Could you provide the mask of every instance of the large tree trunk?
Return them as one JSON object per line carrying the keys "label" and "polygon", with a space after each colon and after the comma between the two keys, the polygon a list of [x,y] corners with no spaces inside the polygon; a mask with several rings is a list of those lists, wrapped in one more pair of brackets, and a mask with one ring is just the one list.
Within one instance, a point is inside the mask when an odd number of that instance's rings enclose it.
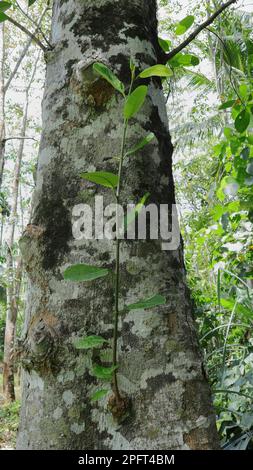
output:
{"label": "large tree trunk", "polygon": [[[159,62],[155,0],[105,0],[96,2],[89,0],[54,0],[52,38],[54,50],[48,54],[46,87],[43,105],[43,133],[39,158],[32,224],[28,226],[21,241],[23,256],[30,282],[25,327],[25,338],[21,355],[24,366],[22,409],[18,443],[18,449],[212,449],[217,447],[217,438],[209,388],[203,375],[201,360],[192,319],[191,307],[185,281],[185,274],[181,247],[174,251],[161,251],[161,241],[132,241],[122,243],[121,282],[121,296],[131,302],[158,292],[167,296],[167,306],[153,311],[129,312],[122,319],[119,343],[119,382],[121,391],[133,401],[129,417],[120,424],[114,421],[104,402],[91,403],[89,397],[97,387],[97,380],[89,375],[90,353],[77,351],[73,347],[73,337],[93,333],[111,337],[113,328],[112,316],[114,299],[112,278],[108,277],[90,284],[72,284],[63,280],[63,271],[70,263],[83,262],[93,265],[115,267],[115,249],[113,241],[77,241],[72,238],[71,212],[74,205],[83,202],[93,205],[94,191],[80,179],[80,172],[99,170],[116,171],[117,163],[113,160],[108,162],[108,157],[118,155],[122,131],[122,100],[104,80],[100,79],[93,83],[92,64],[94,60],[107,63],[127,85],[129,81],[129,61],[130,55],[141,69]],[[139,156],[129,158],[125,165],[123,199],[136,201],[147,191],[151,193],[151,201],[157,203],[175,203],[172,174],[172,147],[169,135],[164,97],[159,82],[154,80],[149,87],[149,97],[143,109],[131,126],[128,134],[129,146],[133,145],[149,131],[154,131],[156,138]],[[98,190],[104,195],[105,203],[112,202],[109,192]]]}

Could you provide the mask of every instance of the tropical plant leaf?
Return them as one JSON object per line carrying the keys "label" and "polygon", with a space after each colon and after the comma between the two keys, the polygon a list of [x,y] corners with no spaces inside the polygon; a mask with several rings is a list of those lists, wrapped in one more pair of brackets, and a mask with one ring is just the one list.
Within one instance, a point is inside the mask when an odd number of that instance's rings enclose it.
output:
{"label": "tropical plant leaf", "polygon": [[110,391],[106,389],[102,389],[97,391],[90,397],[91,402],[98,401],[106,396],[109,392]]}
{"label": "tropical plant leaf", "polygon": [[91,335],[92,336],[88,336],[75,340],[74,343],[73,343],[76,349],[90,349],[97,348],[101,347],[104,343],[108,343],[108,341],[102,337],[101,336]]}
{"label": "tropical plant leaf", "polygon": [[186,74],[189,78],[187,85],[189,87],[195,89],[202,87],[208,92],[212,91],[215,89],[213,81],[209,79],[206,75],[202,74],[203,73],[193,71],[193,70],[182,67],[182,69],[184,73],[185,76]]}
{"label": "tropical plant leaf", "polygon": [[125,156],[128,156],[133,154],[140,150],[145,146],[151,142],[154,138],[155,137],[154,133],[151,132],[144,138],[133,147],[129,150],[126,152]]}
{"label": "tropical plant leaf", "polygon": [[124,96],[125,96],[125,92],[124,85],[108,67],[102,63],[94,63],[93,66],[93,70],[99,75],[107,81],[118,91]]}
{"label": "tropical plant leaf", "polygon": [[195,18],[193,15],[189,15],[187,16],[177,24],[177,26],[175,32],[176,35],[181,35],[183,34],[191,27],[195,20]]}
{"label": "tropical plant leaf", "polygon": [[157,306],[166,304],[166,300],[164,296],[158,294],[156,295],[155,295],[150,298],[143,300],[133,304],[127,305],[127,309],[132,310],[140,309],[144,309],[153,308]]}
{"label": "tropical plant leaf", "polygon": [[113,372],[118,368],[118,366],[104,367],[97,364],[94,364],[93,369],[92,367],[92,372],[94,376],[100,379],[107,380],[111,380]]}
{"label": "tropical plant leaf", "polygon": [[169,52],[171,45],[171,41],[167,39],[164,39],[160,37],[159,36],[158,41],[160,46],[166,53]]}
{"label": "tropical plant leaf", "polygon": [[101,277],[108,275],[109,271],[106,269],[92,266],[83,264],[77,264],[69,267],[65,270],[64,275],[64,279],[76,282],[84,282],[94,280]]}
{"label": "tropical plant leaf", "polygon": [[6,1],[0,1],[0,11],[5,11],[9,9],[12,5],[10,2]]}
{"label": "tropical plant leaf", "polygon": [[236,103],[236,100],[231,100],[227,101],[221,104],[218,109],[223,110],[230,108]]}
{"label": "tropical plant leaf", "polygon": [[0,11],[0,23],[4,22],[4,21],[8,20],[8,16],[6,15],[5,14],[5,13]]}
{"label": "tropical plant leaf", "polygon": [[144,206],[146,202],[150,195],[150,193],[146,193],[132,211],[128,214],[127,215],[124,220],[124,225],[125,231],[129,225],[133,222]]}
{"label": "tropical plant leaf", "polygon": [[199,64],[199,58],[196,56],[191,54],[181,53],[177,53],[173,58],[169,60],[169,63],[171,67],[175,68],[183,66],[195,66]]}
{"label": "tropical plant leaf", "polygon": [[91,182],[113,189],[117,187],[118,183],[118,175],[108,172],[91,172],[87,173],[82,173],[80,176],[84,179]]}
{"label": "tropical plant leaf", "polygon": [[144,79],[144,78],[157,77],[171,77],[173,74],[172,70],[168,67],[164,65],[158,64],[148,68],[141,72],[139,76]]}
{"label": "tropical plant leaf", "polygon": [[238,115],[235,120],[235,126],[236,130],[240,133],[242,133],[246,131],[250,123],[250,113],[247,109],[243,109]]}
{"label": "tropical plant leaf", "polygon": [[142,106],[145,100],[147,93],[147,86],[142,85],[138,87],[128,96],[124,108],[124,116],[127,120],[134,116],[140,109]]}

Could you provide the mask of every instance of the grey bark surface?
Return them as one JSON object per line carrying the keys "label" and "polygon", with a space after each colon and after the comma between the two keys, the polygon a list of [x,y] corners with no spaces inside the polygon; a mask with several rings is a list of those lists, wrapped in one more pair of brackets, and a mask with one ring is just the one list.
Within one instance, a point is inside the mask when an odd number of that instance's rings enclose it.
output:
{"label": "grey bark surface", "polygon": [[[92,75],[92,63],[97,60],[108,64],[127,86],[130,80],[129,59],[131,55],[140,70],[159,61],[160,50],[157,42],[156,2],[152,0],[85,0],[54,0],[52,34],[53,51],[47,54],[47,71],[43,110],[43,131],[38,165],[36,191],[34,198],[32,222],[26,229],[20,243],[29,280],[28,301],[21,358],[24,367],[21,417],[17,449],[212,449],[218,446],[209,387],[203,375],[202,363],[192,318],[192,309],[187,288],[181,246],[177,251],[165,252],[161,250],[161,241],[130,241],[122,243],[121,268],[121,298],[130,303],[159,292],[167,298],[166,306],[147,311],[132,311],[122,316],[119,340],[119,389],[132,400],[131,412],[125,421],[117,423],[106,408],[106,399],[96,403],[90,403],[90,395],[100,387],[88,371],[91,361],[97,359],[96,352],[78,351],[73,347],[73,339],[89,334],[100,334],[108,339],[112,338],[114,293],[112,276],[87,284],[73,284],[62,279],[66,266],[78,262],[115,269],[115,248],[113,240],[79,241],[73,239],[71,213],[74,205],[84,202],[94,205],[94,194],[104,194],[105,204],[112,202],[111,193],[80,179],[81,172],[101,170],[116,172],[118,164],[107,156],[118,156],[122,131],[122,99],[107,82]],[[137,202],[146,191],[151,193],[150,202],[172,204],[175,200],[172,173],[172,147],[169,134],[165,103],[160,82],[155,80],[149,83],[148,98],[143,109],[131,124],[128,135],[129,148],[151,131],[155,133],[155,140],[137,156],[130,157],[125,161],[122,198]]]}

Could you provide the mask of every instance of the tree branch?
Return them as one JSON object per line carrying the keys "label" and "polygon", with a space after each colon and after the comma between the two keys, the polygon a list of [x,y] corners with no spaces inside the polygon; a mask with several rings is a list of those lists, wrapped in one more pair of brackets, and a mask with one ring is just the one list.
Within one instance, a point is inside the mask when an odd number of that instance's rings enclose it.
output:
{"label": "tree branch", "polygon": [[[33,40],[33,39],[30,35],[29,38],[22,51],[16,63],[14,68],[4,86],[4,92],[7,92],[8,89],[20,66]],[[44,18],[46,14],[49,9],[47,6],[42,13],[42,14],[37,25],[37,28],[41,28],[40,27]],[[34,36],[37,32],[37,29],[36,29],[33,34]]]}
{"label": "tree branch", "polygon": [[28,137],[16,136],[11,136],[9,137],[8,137],[2,140],[4,142],[11,140],[32,140],[37,142],[38,140],[32,137]]}
{"label": "tree branch", "polygon": [[238,1],[236,0],[230,0],[225,3],[205,21],[196,28],[182,43],[172,50],[165,56],[166,60],[166,62],[170,60],[177,54],[193,41],[198,35],[199,33],[211,24],[212,24],[217,17],[231,5],[236,3]]}
{"label": "tree branch", "polygon": [[[36,27],[36,31],[38,31],[42,36],[46,43],[47,43],[48,47],[51,47],[51,45],[48,40],[47,38],[40,27],[40,24],[36,23],[32,17],[27,14],[17,0],[16,3],[18,8],[21,12],[32,24],[32,25]],[[49,9],[47,6],[46,11]]]}
{"label": "tree branch", "polygon": [[47,52],[47,50],[48,50],[40,40],[24,26],[16,21],[16,20],[9,16],[5,13],[5,16],[7,20],[18,28],[32,39],[43,51],[43,52]]}

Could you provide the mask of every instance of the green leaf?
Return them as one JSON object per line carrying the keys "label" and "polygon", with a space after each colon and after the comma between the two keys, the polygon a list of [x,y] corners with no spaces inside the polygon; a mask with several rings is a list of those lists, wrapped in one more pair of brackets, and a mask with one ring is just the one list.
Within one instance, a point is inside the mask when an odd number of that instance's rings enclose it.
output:
{"label": "green leaf", "polygon": [[150,193],[146,193],[132,211],[125,217],[124,221],[124,225],[125,231],[129,225],[133,222],[145,204],[150,195]]}
{"label": "green leaf", "polygon": [[224,206],[217,204],[219,205],[215,205],[213,209],[211,210],[211,214],[214,220],[217,221],[219,220],[226,210]]}
{"label": "green leaf", "polygon": [[231,139],[232,136],[233,138],[233,130],[229,127],[225,127],[223,130],[223,132],[226,138],[229,140]]}
{"label": "green leaf", "polygon": [[95,364],[92,369],[92,372],[94,376],[100,379],[107,380],[111,380],[113,372],[119,367],[117,366],[105,367]]}
{"label": "green leaf", "polygon": [[112,173],[108,172],[91,172],[89,173],[82,173],[80,176],[84,179],[91,182],[113,189],[117,187],[118,183],[118,176]]}
{"label": "green leaf", "polygon": [[163,50],[163,51],[167,53],[168,52],[169,52],[171,45],[171,41],[167,39],[164,39],[160,37],[159,36],[158,41],[160,46]]}
{"label": "green leaf", "polygon": [[248,86],[245,84],[241,84],[239,87],[239,93],[240,97],[244,100],[246,100],[248,96]]}
{"label": "green leaf", "polygon": [[108,341],[104,339],[104,338],[100,336],[93,335],[91,336],[87,336],[83,338],[75,340],[74,343],[73,343],[76,349],[89,349],[101,347],[104,343],[108,343]]}
{"label": "green leaf", "polygon": [[152,308],[160,305],[164,305],[166,302],[166,300],[164,296],[157,294],[159,295],[154,295],[154,296],[148,299],[142,300],[136,303],[128,305],[127,308],[130,310],[143,309]]}
{"label": "green leaf", "polygon": [[132,148],[126,152],[125,156],[128,156],[133,154],[140,150],[145,146],[151,142],[155,136],[152,132],[149,134],[138,143]]}
{"label": "green leaf", "polygon": [[233,299],[229,299],[221,298],[220,301],[221,304],[223,308],[224,308],[231,311],[235,308],[236,313],[240,314],[250,319],[252,318],[252,309],[250,309],[237,301]]}
{"label": "green leaf", "polygon": [[227,101],[221,104],[218,109],[221,110],[227,109],[232,107],[236,102],[236,100],[230,100],[228,101]]}
{"label": "green leaf", "polygon": [[169,67],[165,67],[167,66],[161,64],[157,64],[146,69],[139,74],[140,78],[148,78],[156,76],[159,77],[170,77],[174,74],[173,73]]}
{"label": "green leaf", "polygon": [[110,391],[106,389],[102,389],[97,391],[90,397],[91,402],[92,401],[93,403],[93,401],[97,401],[105,397],[109,392]]}
{"label": "green leaf", "polygon": [[176,35],[181,35],[185,33],[192,25],[194,22],[195,18],[193,15],[189,15],[187,16],[177,24],[177,26],[175,32]]}
{"label": "green leaf", "polygon": [[76,282],[90,281],[108,275],[109,271],[106,269],[96,267],[88,265],[82,264],[77,264],[71,266],[65,270],[64,275],[64,279]]}
{"label": "green leaf", "polygon": [[0,12],[3,12],[9,9],[12,5],[10,2],[2,1],[0,1]]}
{"label": "green leaf", "polygon": [[124,108],[124,116],[127,120],[134,116],[140,109],[142,106],[145,100],[147,93],[147,86],[142,85],[138,87],[129,95],[129,96],[126,101]]}
{"label": "green leaf", "polygon": [[175,68],[183,66],[195,66],[199,64],[199,58],[196,56],[191,54],[177,53],[169,62],[171,67]]}
{"label": "green leaf", "polygon": [[114,74],[109,68],[102,63],[94,63],[93,66],[93,70],[99,75],[106,80],[118,91],[124,96],[125,96],[125,92],[124,85]]}
{"label": "green leaf", "polygon": [[176,35],[181,35],[185,33],[192,25],[194,22],[195,18],[193,15],[189,15],[187,16],[177,24],[177,26],[175,32]]}
{"label": "green leaf", "polygon": [[4,13],[0,11],[0,23],[4,22],[4,21],[8,20],[8,16]]}
{"label": "green leaf", "polygon": [[29,7],[33,5],[37,0],[28,0],[28,5]]}
{"label": "green leaf", "polygon": [[238,132],[241,133],[245,132],[248,127],[250,123],[250,112],[245,109],[243,109],[238,115],[235,120],[235,127]]}

